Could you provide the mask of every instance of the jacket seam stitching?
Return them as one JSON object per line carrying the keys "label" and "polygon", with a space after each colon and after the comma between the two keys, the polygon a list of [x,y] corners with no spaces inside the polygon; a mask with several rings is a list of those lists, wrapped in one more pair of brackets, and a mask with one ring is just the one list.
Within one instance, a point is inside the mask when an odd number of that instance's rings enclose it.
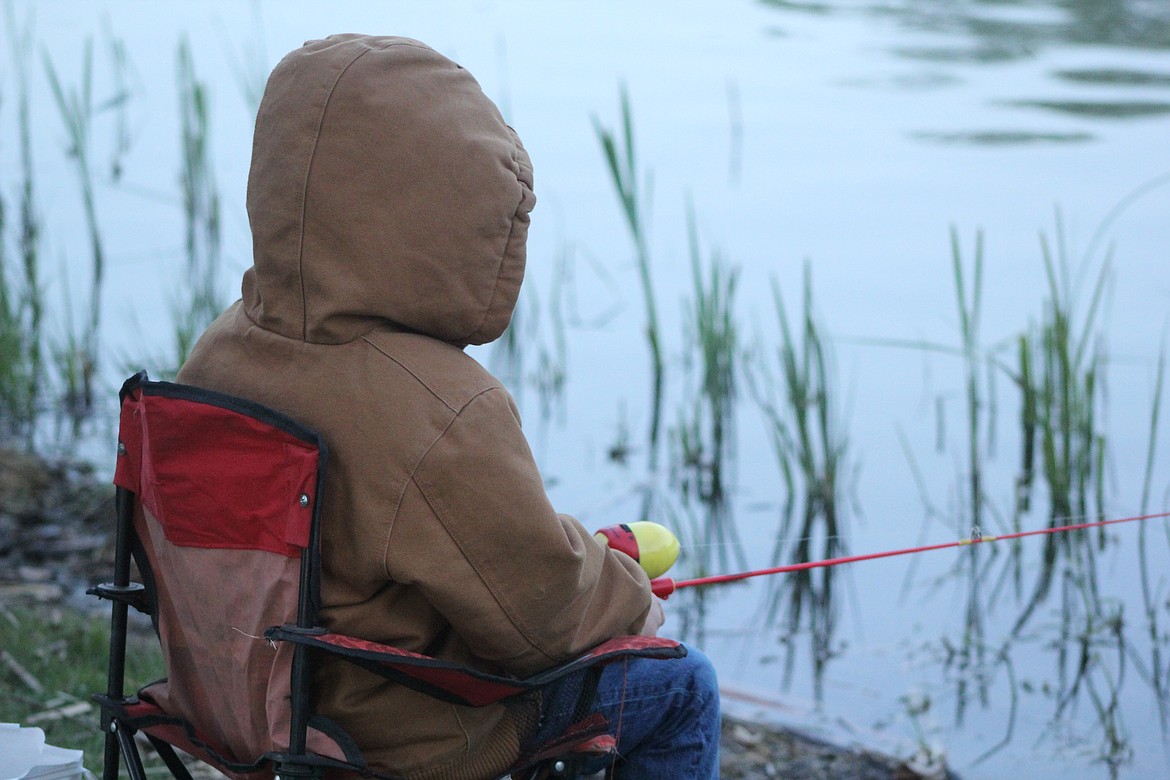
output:
{"label": "jacket seam stitching", "polygon": [[[467,555],[458,539],[452,534],[444,516],[435,505],[425,489],[418,479],[418,471],[432,450],[447,434],[458,419],[461,412],[478,398],[497,388],[489,388],[475,394],[462,408],[455,413],[445,427],[431,443],[412,469],[406,484],[413,483],[431,511],[443,527],[445,532],[475,572],[508,621],[532,648],[536,650],[552,662],[559,660],[543,646],[536,634],[519,623],[501,601],[495,589],[490,584],[471,557]],[[383,559],[383,567],[386,568],[386,555],[389,549],[390,539],[388,534]],[[389,579],[388,569],[386,574]]]}
{"label": "jacket seam stitching", "polygon": [[423,387],[438,401],[443,404],[445,408],[456,416],[470,403],[478,396],[491,390],[502,389],[499,385],[495,384],[478,391],[465,402],[462,406],[457,408],[447,399],[442,396],[412,368],[371,340],[368,334],[359,337],[377,352],[400,367]]}
{"label": "jacket seam stitching", "polygon": [[427,492],[416,478],[417,466],[411,476],[410,481],[416,486],[428,507],[439,521],[447,535],[460,551],[464,558],[473,569],[494,601],[500,608],[500,612],[533,649],[537,651],[547,659],[554,662],[559,660],[544,648],[537,635],[519,623],[501,601],[496,589],[491,586],[471,557],[466,554],[457,538],[451,534],[449,527],[443,519],[443,514],[436,508]]}
{"label": "jacket seam stitching", "polygon": [[[313,148],[306,166],[302,188],[302,199],[298,245],[297,270],[302,302],[302,340],[308,342],[308,297],[305,289],[304,250],[307,230],[306,229],[309,181],[321,138],[323,123],[336,90],[340,82],[355,63],[376,48],[368,46],[355,55],[338,73],[329,89],[319,115],[313,137]],[[376,49],[381,50],[389,48],[391,43]]]}
{"label": "jacket seam stitching", "polygon": [[[389,527],[387,531],[381,557],[383,573],[388,580],[392,580],[387,561],[395,523],[408,487],[413,482],[433,513],[438,515],[416,478],[418,470],[429,454],[458,418],[460,410],[453,407],[441,398],[424,382],[407,367],[374,345],[370,345],[392,361],[399,365],[413,377],[452,413],[451,419],[426,447],[412,467],[403,483]],[[487,388],[474,395],[467,403],[470,404],[472,400],[495,388]]]}

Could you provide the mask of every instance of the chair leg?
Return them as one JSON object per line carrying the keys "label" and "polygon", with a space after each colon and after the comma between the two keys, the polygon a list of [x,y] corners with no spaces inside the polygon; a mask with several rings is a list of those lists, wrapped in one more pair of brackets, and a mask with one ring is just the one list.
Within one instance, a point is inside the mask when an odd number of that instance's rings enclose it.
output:
{"label": "chair leg", "polygon": [[192,776],[184,763],[179,757],[173,747],[168,743],[146,734],[147,738],[160,756],[176,780],[193,780]]}
{"label": "chair leg", "polygon": [[[116,490],[116,532],[114,581],[94,590],[99,597],[109,597],[113,594],[126,595],[137,590],[140,586],[132,586],[129,580],[133,532],[133,493],[119,486]],[[107,670],[107,695],[113,702],[123,699],[128,615],[128,604],[124,599],[111,598],[111,624]],[[103,713],[102,726],[105,730],[105,750],[103,772],[103,780],[118,780],[119,752],[124,758],[132,780],[146,780],[137,749],[133,742],[133,734],[125,731],[120,723],[111,716]]]}
{"label": "chair leg", "polygon": [[113,721],[110,727],[119,745],[121,754],[125,761],[128,774],[132,780],[147,780],[137,745],[134,743],[133,733],[122,728],[119,722]]}
{"label": "chair leg", "polygon": [[104,723],[105,739],[102,780],[118,780],[119,770],[121,762],[121,749],[117,735],[114,730],[113,720]]}

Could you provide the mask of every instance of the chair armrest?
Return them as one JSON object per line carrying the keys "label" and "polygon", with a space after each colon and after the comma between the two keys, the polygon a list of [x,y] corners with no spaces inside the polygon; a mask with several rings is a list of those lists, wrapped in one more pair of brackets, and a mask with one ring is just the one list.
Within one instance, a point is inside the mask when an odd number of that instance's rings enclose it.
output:
{"label": "chair armrest", "polygon": [[629,657],[664,659],[680,658],[686,655],[686,648],[676,641],[657,637],[625,636],[610,639],[567,662],[524,679],[492,674],[395,647],[339,634],[307,632],[294,626],[273,626],[265,632],[265,638],[320,649],[432,697],[455,704],[478,707],[499,702],[537,690],[560,678],[589,667],[611,663]]}

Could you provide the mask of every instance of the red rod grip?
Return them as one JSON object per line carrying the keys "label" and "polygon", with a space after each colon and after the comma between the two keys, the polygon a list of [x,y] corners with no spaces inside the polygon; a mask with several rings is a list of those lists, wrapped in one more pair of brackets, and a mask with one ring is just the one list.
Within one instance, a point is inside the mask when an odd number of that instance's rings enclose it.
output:
{"label": "red rod grip", "polygon": [[676,582],[673,578],[664,576],[654,579],[650,582],[653,594],[659,598],[665,599],[675,592],[676,588]]}

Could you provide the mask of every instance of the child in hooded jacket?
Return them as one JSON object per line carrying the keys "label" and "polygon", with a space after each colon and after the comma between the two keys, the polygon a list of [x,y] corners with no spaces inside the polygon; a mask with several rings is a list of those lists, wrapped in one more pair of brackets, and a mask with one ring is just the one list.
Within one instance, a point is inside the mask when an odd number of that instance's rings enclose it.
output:
{"label": "child in hooded jacket", "polygon": [[[581,524],[551,507],[508,391],[463,349],[498,339],[509,323],[523,279],[529,214],[535,204],[531,162],[520,140],[466,70],[416,40],[342,34],[309,43],[285,56],[270,76],[256,122],[247,196],[254,264],[243,275],[242,296],[203,335],[177,377],[182,382],[247,398],[289,415],[323,434],[330,452],[322,526],[321,620],[332,630],[496,672],[525,676],[549,668],[610,637],[656,630],[663,617],[636,562],[595,542]],[[326,662],[314,680],[315,708],[349,731],[373,765],[413,778],[490,778],[513,763],[532,726],[506,706],[466,708],[437,701],[342,662]],[[619,734],[619,777],[704,778],[717,777],[718,693],[710,663],[693,648],[684,661],[630,663],[622,680],[606,670],[597,701]]]}

